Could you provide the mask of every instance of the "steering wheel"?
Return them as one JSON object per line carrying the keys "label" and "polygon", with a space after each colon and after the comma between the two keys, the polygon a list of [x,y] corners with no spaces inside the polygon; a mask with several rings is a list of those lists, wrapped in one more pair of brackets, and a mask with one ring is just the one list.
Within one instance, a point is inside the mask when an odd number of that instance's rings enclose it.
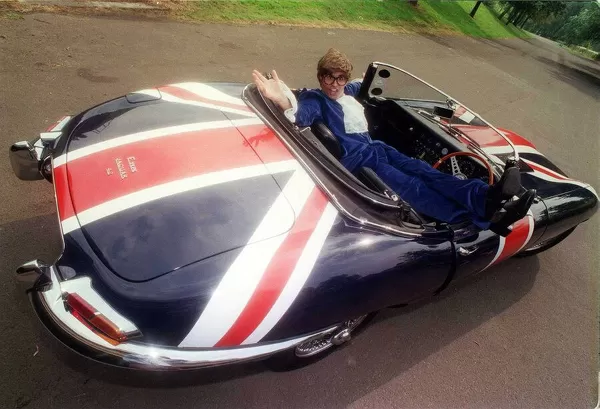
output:
{"label": "steering wheel", "polygon": [[449,159],[450,161],[452,171],[452,175],[460,179],[466,180],[468,178],[461,170],[456,157],[461,156],[473,157],[484,164],[488,171],[488,184],[491,185],[494,183],[493,172],[491,165],[483,158],[479,155],[469,152],[455,152],[446,155],[439,159],[433,166],[434,169],[436,169],[443,163]]}

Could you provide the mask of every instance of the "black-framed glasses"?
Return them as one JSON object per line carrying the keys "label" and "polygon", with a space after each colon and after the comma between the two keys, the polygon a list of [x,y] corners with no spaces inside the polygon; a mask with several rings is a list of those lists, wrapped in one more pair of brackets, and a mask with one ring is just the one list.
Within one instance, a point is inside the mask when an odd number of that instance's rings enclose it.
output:
{"label": "black-framed glasses", "polygon": [[335,82],[340,86],[344,86],[348,81],[348,77],[344,76],[346,75],[341,75],[337,77],[332,76],[334,75],[328,74],[326,74],[322,76],[322,78],[323,82],[327,85],[331,85]]}

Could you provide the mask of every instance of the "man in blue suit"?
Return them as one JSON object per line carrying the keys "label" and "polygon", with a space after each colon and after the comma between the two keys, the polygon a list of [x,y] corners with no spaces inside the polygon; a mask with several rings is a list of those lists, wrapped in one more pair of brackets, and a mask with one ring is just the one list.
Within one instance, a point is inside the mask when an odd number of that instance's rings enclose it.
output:
{"label": "man in blue suit", "polygon": [[462,222],[469,217],[481,229],[489,229],[504,236],[510,233],[509,226],[525,216],[533,201],[535,190],[527,190],[519,198],[513,199],[521,190],[520,174],[518,167],[508,167],[499,182],[491,186],[478,179],[462,180],[434,169],[426,162],[408,157],[385,143],[372,139],[368,132],[368,126],[363,107],[355,98],[361,86],[361,80],[349,82],[352,66],[346,56],[334,49],[330,49],[319,61],[316,73],[321,88],[304,91],[297,100],[286,85],[279,78],[274,70],[270,80],[255,69],[253,73],[254,82],[261,93],[280,107],[288,118],[299,126],[310,126],[316,121],[324,122],[340,142],[343,153],[340,161],[351,173],[365,166],[373,169],[377,175],[418,212],[448,223]]}

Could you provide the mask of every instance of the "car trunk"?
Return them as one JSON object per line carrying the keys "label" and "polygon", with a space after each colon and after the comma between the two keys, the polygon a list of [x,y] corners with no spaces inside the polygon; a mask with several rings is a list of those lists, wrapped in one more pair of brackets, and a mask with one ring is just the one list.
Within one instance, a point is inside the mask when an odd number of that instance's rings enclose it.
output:
{"label": "car trunk", "polygon": [[[294,225],[295,213],[287,201],[278,200],[276,223],[261,224],[265,215],[281,194],[281,188],[292,174],[292,167],[271,165],[290,162],[291,155],[260,120],[251,114],[237,115],[229,110],[227,117],[219,110],[168,101],[131,103],[124,98],[107,103],[85,116],[71,134],[66,155],[66,167],[70,194],[75,216],[84,235],[101,260],[117,275],[132,282],[149,280],[200,260],[285,233]],[[272,147],[259,156],[256,144],[248,135],[258,137],[264,145]]]}

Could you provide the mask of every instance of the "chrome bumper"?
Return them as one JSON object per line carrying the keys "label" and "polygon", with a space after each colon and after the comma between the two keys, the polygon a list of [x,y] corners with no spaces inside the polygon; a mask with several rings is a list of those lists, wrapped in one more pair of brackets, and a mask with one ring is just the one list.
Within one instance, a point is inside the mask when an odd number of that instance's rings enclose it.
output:
{"label": "chrome bumper", "polygon": [[72,117],[66,115],[50,128],[49,131],[40,133],[39,137],[30,142],[26,141],[21,141],[14,144],[9,148],[9,157],[13,171],[18,178],[26,181],[39,180],[45,178],[51,181],[51,166],[49,161],[44,163],[49,156],[48,147],[62,135],[62,131]]}
{"label": "chrome bumper", "polygon": [[64,344],[76,351],[90,358],[107,364],[149,370],[172,370],[193,369],[237,363],[259,359],[294,347],[310,338],[319,336],[332,331],[335,327],[307,335],[276,342],[237,347],[219,348],[180,348],[156,346],[129,341],[114,345],[107,342],[78,320],[65,308],[60,284],[55,266],[44,266],[34,262],[30,262],[21,267],[17,273],[21,276],[36,270],[36,264],[41,268],[38,272],[42,274],[42,285],[35,285],[30,294],[35,311],[46,328]]}
{"label": "chrome bumper", "polygon": [[38,139],[32,143],[25,141],[17,142],[10,147],[9,152],[10,161],[13,171],[18,178],[22,180],[37,180],[44,179],[40,171],[41,163],[41,155],[43,150],[43,146],[39,146],[41,141]]}

